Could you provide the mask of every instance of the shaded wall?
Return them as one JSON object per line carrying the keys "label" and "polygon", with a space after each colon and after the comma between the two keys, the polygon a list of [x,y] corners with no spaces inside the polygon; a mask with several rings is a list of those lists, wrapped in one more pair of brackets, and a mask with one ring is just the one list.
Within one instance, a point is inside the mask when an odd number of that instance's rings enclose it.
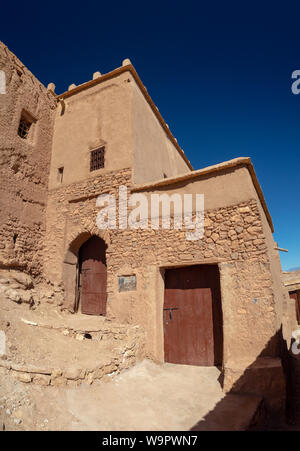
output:
{"label": "shaded wall", "polygon": [[174,176],[188,172],[191,170],[169,138],[151,109],[137,85],[133,82],[132,87],[132,128],[133,138],[132,142],[133,150],[133,180],[135,184],[146,183],[152,181]]}

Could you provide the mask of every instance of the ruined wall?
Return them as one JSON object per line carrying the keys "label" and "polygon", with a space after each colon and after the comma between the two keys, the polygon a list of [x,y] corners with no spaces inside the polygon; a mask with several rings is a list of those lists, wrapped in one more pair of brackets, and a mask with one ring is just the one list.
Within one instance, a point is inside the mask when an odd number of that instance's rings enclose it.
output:
{"label": "ruined wall", "polygon": [[[53,119],[56,102],[54,98],[44,87],[7,48],[4,44],[0,43],[0,70],[5,71],[6,85],[6,94],[0,94],[0,213],[0,267],[8,267],[21,268],[36,276],[40,275],[41,269],[42,252],[45,229],[45,210],[50,159],[53,124]],[[34,118],[27,139],[21,138],[18,134],[18,129],[21,116],[25,112]]]}
{"label": "ruined wall", "polygon": [[[91,87],[64,99],[64,106],[60,105],[56,111],[50,176],[49,189],[58,188],[60,183],[57,178],[58,168],[64,167],[62,185],[66,185],[93,177],[97,174],[104,174],[113,170],[131,167],[131,89],[127,73],[118,76]],[[105,145],[105,167],[94,171],[90,172],[90,151]]]}
{"label": "ruined wall", "polygon": [[137,85],[132,82],[132,112],[133,152],[133,180],[135,184],[146,183],[155,180],[163,179],[164,177],[172,177],[183,173],[190,172],[190,169],[174,145],[169,138],[151,109]]}

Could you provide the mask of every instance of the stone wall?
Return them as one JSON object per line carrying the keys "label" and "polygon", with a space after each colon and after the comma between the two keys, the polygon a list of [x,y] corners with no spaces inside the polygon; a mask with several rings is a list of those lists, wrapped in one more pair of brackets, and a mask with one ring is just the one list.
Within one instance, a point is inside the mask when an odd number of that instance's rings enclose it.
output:
{"label": "stone wall", "polygon": [[[26,383],[33,383],[39,385],[67,386],[71,388],[78,386],[83,382],[91,384],[95,381],[108,381],[125,370],[133,366],[144,358],[144,334],[141,328],[137,326],[126,326],[113,324],[106,325],[101,324],[96,328],[91,328],[90,334],[93,336],[93,340],[106,341],[109,346],[112,342],[115,347],[103,355],[99,355],[97,347],[91,344],[90,354],[94,356],[93,362],[88,365],[80,360],[75,367],[73,362],[66,362],[63,367],[56,361],[51,360],[46,364],[42,362],[39,366],[30,363],[22,364],[17,363],[9,359],[0,360],[0,371],[11,374],[20,381]],[[82,357],[82,352],[77,340],[85,340],[86,331],[77,331],[69,327],[58,327],[36,324],[37,327],[45,327],[53,332],[62,332],[66,340],[74,341],[74,347],[73,352]]]}
{"label": "stone wall", "polygon": [[[53,125],[53,117],[56,106],[56,102],[53,96],[7,48],[4,44],[0,43],[0,70],[4,71],[6,80],[6,94],[1,94],[0,99],[0,202],[1,213],[0,218],[0,266],[7,268],[20,268],[37,277],[41,274],[41,260],[45,227],[45,207],[46,203]],[[17,134],[21,115],[25,112],[34,118],[27,139],[22,138]]]}
{"label": "stone wall", "polygon": [[[108,273],[109,313],[123,320],[132,321],[143,325],[148,332],[148,348],[150,353],[159,360],[163,360],[162,349],[163,336],[161,316],[163,300],[163,272],[166,267],[211,263],[218,263],[220,272],[223,316],[224,342],[224,364],[229,361],[231,365],[242,357],[245,365],[252,362],[261,353],[276,330],[276,321],[273,289],[266,243],[262,229],[261,221],[256,200],[221,209],[205,212],[205,235],[201,241],[187,241],[183,230],[141,230],[111,231],[110,236],[110,244],[108,250]],[[118,293],[117,275],[137,274],[137,292]],[[252,336],[253,328],[251,324],[255,324],[255,332]],[[273,349],[264,352],[277,352]]]}
{"label": "stone wall", "polygon": [[[205,234],[201,241],[186,241],[185,230],[133,230],[129,229],[121,230],[99,231],[96,225],[96,217],[99,210],[96,206],[96,199],[99,194],[105,192],[114,193],[117,197],[119,184],[126,185],[130,191],[132,172],[128,169],[96,177],[88,181],[70,185],[50,192],[47,213],[47,239],[45,257],[45,270],[48,277],[57,283],[64,281],[66,290],[65,307],[71,310],[74,305],[77,255],[81,244],[93,234],[101,237],[107,242],[108,292],[107,315],[123,323],[138,324],[143,326],[147,334],[147,355],[155,360],[163,361],[163,338],[162,311],[164,288],[164,269],[168,267],[211,263],[218,264],[220,272],[222,297],[224,344],[224,365],[241,365],[245,367],[250,364],[260,355],[277,355],[277,340],[270,344],[269,340],[277,332],[274,289],[267,243],[262,224],[261,214],[257,199],[252,199],[224,207],[205,211]],[[137,286],[136,291],[118,292],[118,276],[136,274]]]}

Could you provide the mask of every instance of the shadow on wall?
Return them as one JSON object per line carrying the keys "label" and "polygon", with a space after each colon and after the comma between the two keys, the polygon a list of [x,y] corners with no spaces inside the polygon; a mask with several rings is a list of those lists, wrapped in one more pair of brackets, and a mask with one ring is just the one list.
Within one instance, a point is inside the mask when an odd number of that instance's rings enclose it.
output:
{"label": "shadow on wall", "polygon": [[[225,369],[220,376],[219,381],[226,393],[224,397],[203,419],[193,426],[192,431],[223,430],[249,430],[280,429],[288,422],[295,422],[295,404],[294,400],[295,382],[294,367],[292,362],[296,359],[287,348],[285,339],[284,341],[281,328],[277,334],[270,339],[267,345],[253,363],[236,379],[231,388],[227,389],[228,382],[234,374],[230,374],[230,370]],[[299,376],[300,374],[300,359],[299,361]]]}

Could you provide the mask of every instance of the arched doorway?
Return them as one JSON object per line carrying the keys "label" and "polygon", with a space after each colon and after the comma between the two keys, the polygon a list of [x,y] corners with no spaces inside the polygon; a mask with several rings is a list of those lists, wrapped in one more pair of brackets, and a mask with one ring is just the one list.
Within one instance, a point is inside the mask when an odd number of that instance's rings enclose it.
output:
{"label": "arched doorway", "polygon": [[79,290],[80,298],[79,302],[81,311],[83,314],[96,315],[106,315],[107,285],[106,249],[107,246],[103,240],[96,236],[92,236],[80,247],[78,256],[79,268]]}

